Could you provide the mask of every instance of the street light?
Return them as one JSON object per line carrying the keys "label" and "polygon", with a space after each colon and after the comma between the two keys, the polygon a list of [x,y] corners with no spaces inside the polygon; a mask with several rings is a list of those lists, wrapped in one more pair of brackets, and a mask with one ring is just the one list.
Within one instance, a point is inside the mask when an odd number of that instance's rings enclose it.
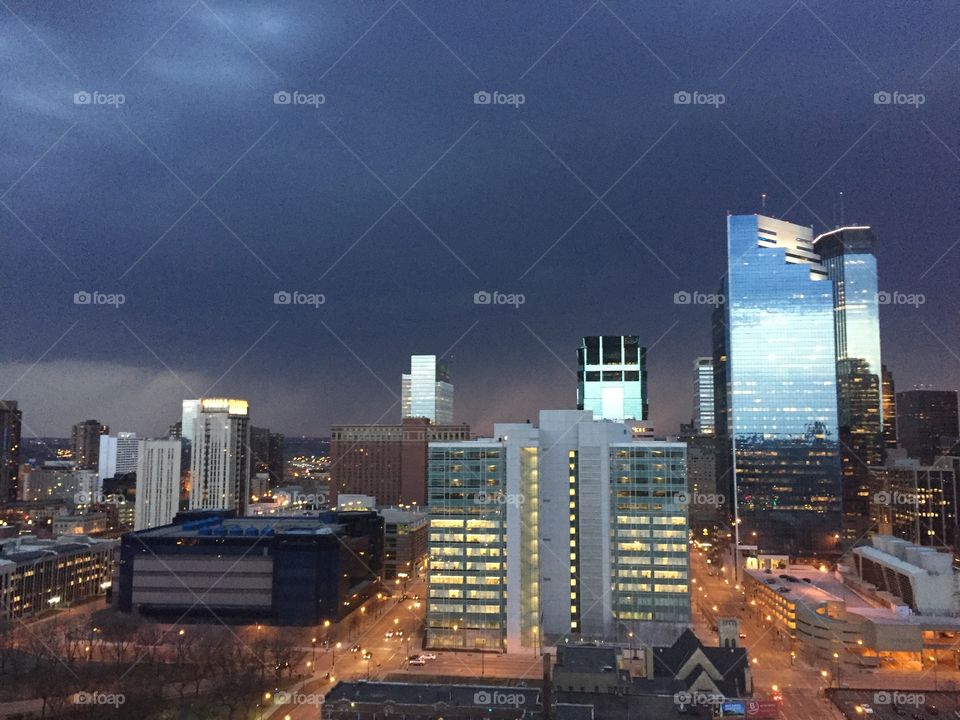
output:
{"label": "street light", "polygon": [[313,636],[312,641],[312,660],[315,661],[316,654],[316,650],[317,638]]}

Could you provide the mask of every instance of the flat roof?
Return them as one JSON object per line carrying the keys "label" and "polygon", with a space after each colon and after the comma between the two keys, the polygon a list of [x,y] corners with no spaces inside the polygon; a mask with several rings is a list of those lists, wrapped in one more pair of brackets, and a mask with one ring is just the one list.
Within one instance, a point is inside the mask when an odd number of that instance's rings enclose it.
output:
{"label": "flat roof", "polygon": [[238,534],[229,535],[230,529],[239,529],[243,531],[254,527],[259,534],[271,528],[275,534],[294,535],[325,535],[340,532],[345,526],[340,523],[327,523],[318,517],[292,516],[244,516],[246,517],[225,519],[220,523],[211,522],[203,525],[194,525],[197,521],[189,521],[183,524],[172,524],[135,532],[138,537],[212,537],[207,534],[201,534],[201,530],[223,528],[227,530],[227,536],[211,535],[215,537],[244,537]]}

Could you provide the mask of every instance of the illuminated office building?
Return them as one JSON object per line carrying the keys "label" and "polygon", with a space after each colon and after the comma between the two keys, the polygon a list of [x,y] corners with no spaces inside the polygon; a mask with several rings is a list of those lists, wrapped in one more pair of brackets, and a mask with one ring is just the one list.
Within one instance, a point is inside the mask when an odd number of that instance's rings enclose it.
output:
{"label": "illuminated office building", "polygon": [[0,503],[19,501],[21,492],[19,471],[22,418],[22,411],[18,409],[18,401],[0,401]]}
{"label": "illuminated office building", "polygon": [[655,642],[675,638],[690,621],[688,553],[686,446],[682,443],[632,439],[632,428],[626,424],[594,420],[590,411],[558,410],[541,412],[539,424],[495,424],[494,439],[430,443],[428,464],[430,575],[428,585],[427,640],[429,647],[502,649],[511,652],[537,652],[541,644],[580,638],[626,643],[631,638]]}
{"label": "illuminated office building", "polygon": [[105,479],[133,472],[137,470],[137,462],[138,440],[136,433],[130,432],[118,432],[116,436],[108,435],[101,435],[99,439],[98,475],[101,481]]}
{"label": "illuminated office building", "polygon": [[714,404],[715,400],[714,385],[714,366],[712,357],[698,357],[694,364],[694,411],[693,422],[695,431],[702,435],[713,435],[715,431],[715,413]]}
{"label": "illuminated office building", "polygon": [[909,457],[914,458],[927,465],[932,465],[936,456],[956,454],[960,429],[958,421],[958,395],[956,391],[941,391],[929,389],[914,389],[897,393],[896,399],[897,413],[898,447],[907,451]]}
{"label": "illuminated office building", "polygon": [[578,378],[577,409],[592,411],[594,418],[622,422],[626,420],[644,421],[648,419],[646,358],[646,348],[640,346],[638,336],[591,336],[583,338],[581,346],[578,350]]}
{"label": "illuminated office building", "polygon": [[842,477],[842,503],[847,540],[854,542],[863,539],[870,528],[870,499],[877,489],[877,481],[870,468],[883,464],[884,455],[882,371],[880,341],[877,264],[874,235],[870,227],[844,227],[820,235],[814,242],[814,250],[819,255],[833,285],[836,365],[837,371],[837,405]]}
{"label": "illuminated office building", "polygon": [[73,458],[79,468],[85,470],[97,470],[99,466],[99,458],[100,436],[109,434],[109,427],[101,424],[97,419],[89,419],[73,425],[71,432],[71,443],[73,454]]}
{"label": "illuminated office building", "polygon": [[896,398],[894,375],[884,364],[882,369],[882,405],[884,436],[884,445],[886,450],[896,449],[897,445]]}
{"label": "illuminated office building", "polygon": [[245,400],[221,398],[205,398],[200,401],[199,412],[193,422],[191,469],[191,482],[189,506],[190,510],[221,509],[236,510],[239,515],[245,515],[249,497],[250,465],[251,461],[248,404]]}
{"label": "illuminated office building", "polygon": [[426,418],[436,425],[453,425],[453,400],[454,388],[450,381],[449,369],[446,364],[438,360],[435,355],[412,355],[411,360],[411,372],[402,374],[402,391],[401,396],[402,418]]}
{"label": "illuminated office building", "polygon": [[837,549],[842,528],[833,288],[828,272],[814,248],[811,229],[760,215],[728,216],[728,261],[722,322],[714,321],[715,358],[726,371],[722,389],[717,384],[717,428],[730,459],[722,471],[730,478],[740,542],[758,545],[761,551],[802,552]]}

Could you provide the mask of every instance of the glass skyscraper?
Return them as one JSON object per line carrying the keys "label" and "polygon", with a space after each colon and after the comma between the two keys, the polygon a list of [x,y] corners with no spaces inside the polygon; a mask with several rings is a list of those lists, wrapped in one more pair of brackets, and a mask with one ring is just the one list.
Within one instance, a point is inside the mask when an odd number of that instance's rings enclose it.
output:
{"label": "glass skyscraper", "polygon": [[582,344],[578,351],[578,380],[577,409],[592,411],[594,418],[620,422],[626,420],[648,420],[646,357],[646,348],[640,346],[638,336],[592,336],[583,338]]}
{"label": "glass skyscraper", "polygon": [[450,381],[449,369],[445,364],[439,361],[435,355],[412,355],[411,360],[411,372],[402,374],[402,418],[428,418],[433,424],[444,425],[453,425],[453,386]]}
{"label": "glass skyscraper", "polygon": [[695,374],[694,387],[694,411],[693,422],[695,431],[699,434],[706,435],[713,435],[715,431],[714,390],[714,366],[712,357],[700,357],[695,360],[694,367]]}
{"label": "glass skyscraper", "polygon": [[872,468],[882,465],[884,457],[882,383],[880,341],[878,281],[874,234],[869,227],[843,227],[824,234],[814,240],[814,249],[821,258],[833,285],[839,434],[843,481],[843,509],[847,539],[853,541],[863,538],[870,529],[870,498],[879,488]]}
{"label": "glass skyscraper", "polygon": [[741,543],[758,545],[761,551],[798,552],[836,549],[841,529],[841,476],[838,430],[833,288],[827,272],[813,246],[811,229],[760,215],[728,216],[728,258],[724,330],[713,337],[723,345],[713,353],[725,369],[726,387],[718,394],[718,428],[730,451],[731,465],[727,468],[734,493],[734,513]]}
{"label": "glass skyscraper", "polygon": [[507,540],[506,503],[498,501],[507,494],[506,455],[503,443],[475,441],[460,443],[431,443],[428,458],[428,493],[430,516],[430,561],[426,637],[427,647],[469,649],[506,650],[507,644]]}

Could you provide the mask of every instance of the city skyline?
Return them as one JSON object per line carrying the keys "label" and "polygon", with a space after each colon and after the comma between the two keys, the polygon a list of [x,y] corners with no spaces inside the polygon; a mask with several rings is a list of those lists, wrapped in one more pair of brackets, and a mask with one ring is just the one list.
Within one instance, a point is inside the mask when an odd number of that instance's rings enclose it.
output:
{"label": "city skyline", "polygon": [[[879,242],[884,359],[904,389],[921,383],[948,389],[960,386],[959,316],[951,310],[951,279],[957,266],[957,210],[946,192],[958,173],[950,98],[957,96],[952,8],[921,18],[909,7],[884,7],[882,23],[857,22],[872,4],[729,4],[707,23],[684,3],[674,11],[610,2],[584,7],[572,1],[553,4],[551,14],[504,4],[461,19],[452,9],[412,3],[254,5],[229,11],[214,5],[128,10],[105,24],[100,9],[64,10],[55,18],[27,6],[2,15],[12,79],[2,126],[7,154],[0,180],[0,229],[9,239],[9,262],[22,270],[5,279],[5,330],[20,341],[0,357],[0,395],[22,403],[25,436],[64,436],[72,422],[91,416],[147,436],[160,436],[178,413],[178,398],[231,394],[249,398],[262,424],[288,434],[325,435],[331,424],[396,420],[394,379],[411,353],[445,354],[461,387],[457,418],[484,432],[501,420],[522,420],[542,407],[571,407],[565,377],[575,370],[574,344],[584,335],[636,333],[649,348],[650,423],[668,433],[689,419],[691,388],[685,365],[710,350],[709,311],[697,299],[714,292],[723,271],[724,214],[762,211],[822,232],[852,221],[873,226]],[[124,104],[99,106],[113,94],[124,94]],[[377,87],[376,102],[357,88]],[[271,372],[269,388],[256,379]]]}
{"label": "city skyline", "polygon": [[0,379],[0,717],[247,720],[516,719],[739,717],[759,720],[960,717],[960,210],[951,191],[960,177],[960,4],[934,0],[671,0],[365,0],[172,0],[162,3],[0,1],[0,237],[3,247]]}

